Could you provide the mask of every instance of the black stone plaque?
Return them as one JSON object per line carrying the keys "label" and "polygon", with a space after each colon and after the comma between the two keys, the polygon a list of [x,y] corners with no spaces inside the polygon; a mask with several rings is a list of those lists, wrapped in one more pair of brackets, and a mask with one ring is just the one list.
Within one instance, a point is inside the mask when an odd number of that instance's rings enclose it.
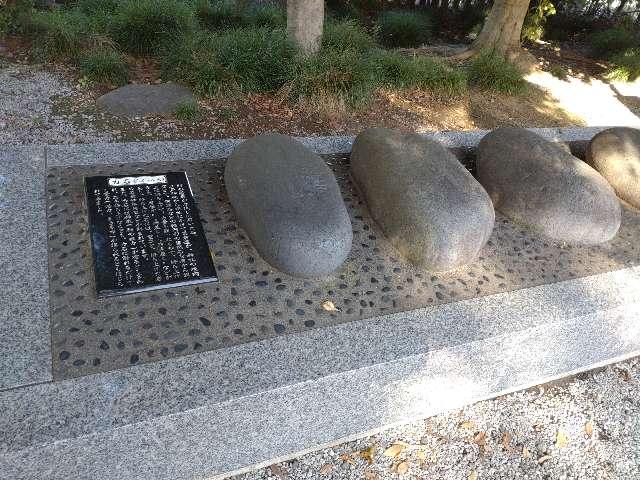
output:
{"label": "black stone plaque", "polygon": [[104,297],[207,282],[217,281],[217,277],[196,204],[185,171],[167,173],[85,177],[85,183],[97,297]]}

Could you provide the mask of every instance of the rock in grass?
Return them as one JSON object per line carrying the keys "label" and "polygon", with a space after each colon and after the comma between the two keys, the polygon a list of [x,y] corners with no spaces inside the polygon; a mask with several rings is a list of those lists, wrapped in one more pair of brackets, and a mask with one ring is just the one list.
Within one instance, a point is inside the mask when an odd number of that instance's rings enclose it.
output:
{"label": "rock in grass", "polygon": [[98,98],[96,102],[97,106],[114,115],[128,117],[139,117],[149,115],[171,115],[180,105],[196,103],[196,99],[190,91],[183,86],[173,83],[166,83],[161,85],[129,84],[114,90]]}
{"label": "rock in grass", "polygon": [[640,208],[640,130],[626,127],[617,127],[602,131],[591,140],[587,148],[586,161],[592,166],[606,179],[616,192],[618,196],[636,208]]}
{"label": "rock in grass", "polygon": [[351,222],[334,175],[322,159],[290,137],[277,134],[264,134],[245,141],[235,149],[227,162],[224,175],[227,192],[240,225],[248,234],[256,249],[267,262],[279,270],[297,277],[317,277],[327,275],[339,267],[346,258],[351,248],[352,232]]}
{"label": "rock in grass", "polygon": [[617,233],[621,220],[621,208],[613,190],[598,172],[557,145],[526,129],[514,128],[499,128],[485,136],[479,144],[477,154],[477,177],[492,198],[495,208],[517,223],[526,226],[553,239],[571,243],[594,244],[608,241]]}
{"label": "rock in grass", "polygon": [[494,211],[490,198],[481,186],[449,150],[440,144],[416,134],[407,134],[387,129],[375,128],[364,131],[356,138],[351,155],[351,175],[365,198],[371,214],[393,246],[409,261],[433,271],[448,270],[473,261],[488,240],[494,226]]}

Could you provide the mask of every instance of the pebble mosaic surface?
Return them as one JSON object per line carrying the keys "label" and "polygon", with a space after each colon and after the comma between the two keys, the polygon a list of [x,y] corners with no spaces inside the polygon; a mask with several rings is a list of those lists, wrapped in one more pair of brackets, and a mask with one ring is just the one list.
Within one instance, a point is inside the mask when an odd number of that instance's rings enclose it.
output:
{"label": "pebble mosaic surface", "polygon": [[[361,319],[596,274],[640,264],[640,248],[632,240],[640,236],[640,213],[625,207],[622,228],[613,241],[595,248],[559,245],[531,234],[498,215],[492,237],[475,264],[446,273],[424,272],[402,261],[387,243],[372,220],[348,175],[348,156],[326,156],[326,160],[336,175],[352,220],[354,237],[351,253],[342,268],[329,277],[311,280],[295,279],[273,269],[261,259],[237,224],[222,183],[223,161],[170,162],[121,165],[59,167],[49,168],[47,182],[50,293],[54,378],[58,380],[96,373],[300,331]],[[97,300],[95,293],[84,199],[83,177],[94,175],[152,173],[183,170],[187,171],[221,282]]]}

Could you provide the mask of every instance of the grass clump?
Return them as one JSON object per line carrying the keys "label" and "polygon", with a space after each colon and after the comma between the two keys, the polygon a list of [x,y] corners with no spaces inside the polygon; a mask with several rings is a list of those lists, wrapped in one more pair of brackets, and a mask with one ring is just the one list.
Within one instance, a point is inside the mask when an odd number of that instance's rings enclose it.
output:
{"label": "grass clump", "polygon": [[467,89],[467,80],[463,71],[454,69],[442,62],[426,57],[409,58],[394,52],[387,52],[381,51],[376,58],[376,66],[383,85],[395,88],[417,88],[431,91],[439,95],[450,97],[462,95]]}
{"label": "grass clump", "polygon": [[89,20],[87,16],[78,10],[65,10],[61,9],[50,12],[35,11],[31,17],[27,28],[32,37],[36,39],[32,51],[33,55],[40,60],[56,60],[77,58],[79,54],[86,46],[87,37],[89,33]]}
{"label": "grass clump", "polygon": [[470,83],[483,89],[511,95],[516,95],[525,93],[528,88],[528,83],[524,80],[522,72],[514,65],[504,58],[492,52],[484,52],[471,60],[467,65],[467,75]]}
{"label": "grass clump", "polygon": [[125,51],[135,54],[142,55],[154,53],[161,44],[166,36],[186,33],[194,30],[196,23],[192,8],[187,3],[177,0],[125,0],[121,7],[117,10],[113,19],[112,30],[112,37]]}
{"label": "grass clump", "polygon": [[635,80],[640,77],[640,49],[635,48],[633,49],[629,49],[624,52],[614,56],[610,59],[615,66],[605,74],[605,78],[611,81],[630,82]]}
{"label": "grass clump", "polygon": [[210,30],[215,30],[239,27],[243,24],[243,13],[234,0],[198,0],[195,7],[196,15],[202,26]]}
{"label": "grass clump", "polygon": [[632,47],[637,43],[633,34],[623,27],[615,27],[597,32],[590,36],[589,41],[594,54],[599,57],[609,57]]}
{"label": "grass clump", "polygon": [[33,12],[34,2],[33,0],[18,0],[11,5],[7,5],[0,9],[0,34],[14,34],[25,33],[25,28],[30,22],[31,16]]}
{"label": "grass clump", "polygon": [[257,5],[253,5],[246,10],[243,15],[243,23],[246,25],[262,28],[285,28],[287,23],[286,12],[283,8],[275,4],[270,4]]}
{"label": "grass clump", "polygon": [[371,59],[353,50],[327,50],[318,55],[309,57],[300,62],[295,74],[294,87],[295,93],[302,97],[324,97],[334,95],[348,100],[350,104],[354,105],[363,103],[367,101],[377,86],[374,65]]}
{"label": "grass clump", "polygon": [[367,52],[377,47],[376,40],[364,27],[353,20],[347,20],[339,21],[331,20],[326,23],[322,41],[322,48],[326,50],[339,50],[337,51],[351,50],[361,52]]}
{"label": "grass clump", "polygon": [[431,35],[432,29],[432,24],[429,16],[423,13],[407,11],[388,11],[381,15],[378,22],[378,35],[381,43],[388,47],[394,48],[399,47],[408,48],[417,47],[428,41]]}
{"label": "grass clump", "polygon": [[126,84],[128,80],[128,71],[126,63],[119,53],[110,49],[100,49],[93,51],[88,51],[80,56],[79,64],[82,73],[90,82],[116,85],[120,86]]}
{"label": "grass clump", "polygon": [[196,101],[187,101],[178,105],[173,112],[176,118],[177,119],[182,122],[196,122],[202,118],[202,113]]}
{"label": "grass clump", "polygon": [[165,47],[162,57],[163,72],[167,77],[188,84],[201,94],[215,95],[225,86],[231,86],[245,92],[262,92],[275,91],[290,81],[294,63],[295,49],[288,41],[284,30],[277,30],[249,28],[240,28],[217,33],[200,32],[185,37],[181,36],[176,38]]}

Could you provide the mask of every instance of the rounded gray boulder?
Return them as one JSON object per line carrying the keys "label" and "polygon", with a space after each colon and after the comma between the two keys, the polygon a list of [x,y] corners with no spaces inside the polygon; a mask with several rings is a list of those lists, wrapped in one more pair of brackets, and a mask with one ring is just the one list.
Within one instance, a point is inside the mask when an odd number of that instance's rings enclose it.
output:
{"label": "rounded gray boulder", "polygon": [[614,189],[618,196],[636,208],[640,208],[640,130],[626,127],[617,127],[602,131],[591,140],[587,148],[586,161],[602,175]]}
{"label": "rounded gray boulder", "polygon": [[332,172],[321,158],[290,137],[277,134],[264,134],[248,140],[238,146],[227,161],[224,175],[227,192],[240,225],[247,233],[260,255],[271,265],[284,272],[297,277],[315,277],[327,275],[342,265],[350,251],[352,240],[352,226],[336,180]]}
{"label": "rounded gray boulder", "polygon": [[136,117],[150,115],[170,115],[181,105],[187,103],[195,103],[196,99],[188,89],[175,83],[165,83],[159,85],[137,84],[129,84],[111,91],[96,100],[97,106],[114,115],[128,117]]}
{"label": "rounded gray boulder", "polygon": [[393,246],[409,261],[432,271],[449,270],[473,261],[490,237],[493,228],[495,216],[490,198],[481,186],[449,150],[440,144],[416,134],[407,134],[383,128],[374,128],[365,131],[356,137],[351,156],[351,175],[364,197],[372,216]]}
{"label": "rounded gray boulder", "polygon": [[616,235],[621,221],[621,208],[613,190],[602,176],[587,164],[557,145],[528,130],[519,128],[499,128],[488,134],[481,140],[477,152],[477,177],[492,198],[495,208],[515,222],[528,227],[550,238],[571,243],[594,244],[608,241]]}

